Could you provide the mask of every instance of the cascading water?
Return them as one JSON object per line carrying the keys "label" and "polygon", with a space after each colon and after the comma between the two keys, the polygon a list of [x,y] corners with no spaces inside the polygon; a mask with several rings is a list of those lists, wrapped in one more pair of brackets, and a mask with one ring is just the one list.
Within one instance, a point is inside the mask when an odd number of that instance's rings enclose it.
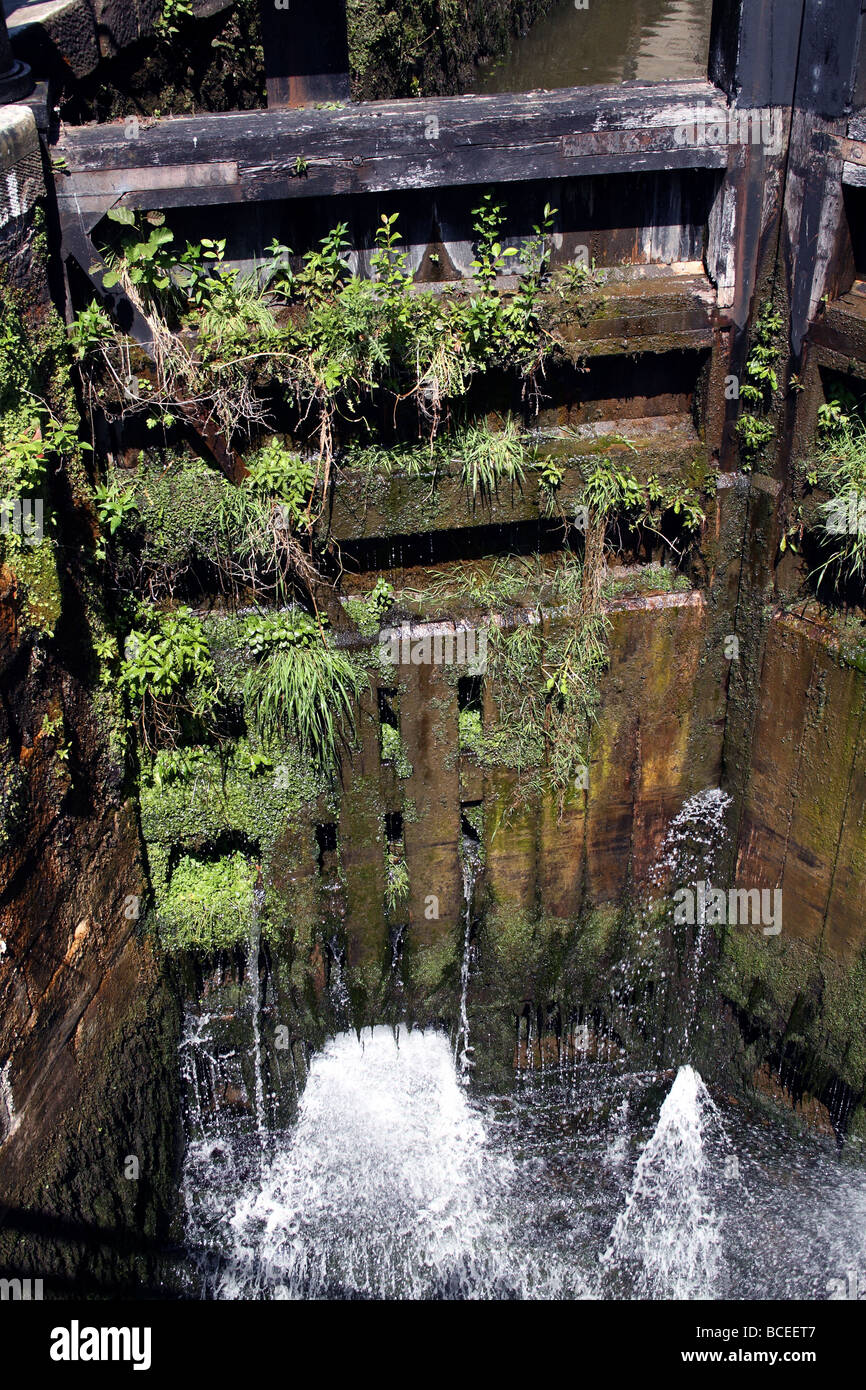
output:
{"label": "cascading water", "polygon": [[683,1066],[663,1104],[656,1129],[637,1161],[632,1185],[601,1262],[615,1273],[631,1265],[629,1285],[638,1297],[686,1299],[718,1296],[722,1265],[719,1221],[709,1191],[712,1171],[705,1136],[708,1125],[719,1120],[718,1112],[697,1072],[691,1066]]}
{"label": "cascading water", "polygon": [[264,901],[264,890],[259,885],[254,889],[247,964],[249,975],[250,1003],[252,1024],[252,1041],[254,1084],[254,1106],[256,1127],[262,1147],[266,1144],[267,1135],[264,1088],[262,1069],[261,1010],[261,992],[259,966],[259,958],[261,943],[261,911]]}
{"label": "cascading water", "polygon": [[[508,1162],[489,1150],[483,1123],[459,1084],[445,1035],[378,1028],[362,1035],[339,1034],[313,1060],[296,1127],[256,1185],[241,1192],[233,1205],[202,1183],[190,1231],[196,1242],[206,1246],[216,1222],[229,1239],[218,1268],[208,1276],[213,1295],[248,1298],[266,1289],[272,1296],[423,1297],[498,1292],[506,1271],[507,1242],[490,1207],[508,1179]],[[205,1175],[197,1160],[210,1164],[210,1149],[192,1157],[199,1181]]]}
{"label": "cascading water", "polygon": [[[732,798],[718,788],[707,790],[688,799],[672,821],[665,838],[662,854],[651,875],[657,885],[667,873],[675,883],[695,888],[699,882],[712,883],[717,874],[724,848],[726,827],[725,818]],[[698,1021],[700,991],[707,960],[711,932],[703,914],[698,914],[694,939],[688,955],[685,972],[685,1006],[682,1017],[682,1053],[688,1057],[691,1038]]]}
{"label": "cascading water", "polygon": [[350,1010],[350,999],[344,976],[345,951],[341,945],[336,934],[333,934],[328,944],[328,957],[330,966],[328,980],[328,993],[335,1018],[345,1025],[349,1018]]}
{"label": "cascading water", "polygon": [[462,845],[462,871],[464,902],[464,939],[461,966],[461,986],[458,1029],[455,1041],[455,1053],[461,1078],[467,1081],[472,1065],[472,1050],[469,1039],[468,997],[472,951],[472,915],[474,888],[480,867],[480,853],[477,841],[464,834]]}
{"label": "cascading water", "polygon": [[612,1017],[622,1036],[643,1040],[643,1056],[658,1067],[691,1060],[707,989],[712,981],[710,966],[715,931],[699,912],[691,926],[676,923],[675,890],[684,886],[697,897],[698,883],[713,884],[725,873],[727,853],[726,815],[732,799],[725,792],[713,787],[691,796],[670,822],[659,855],[649,871],[645,894],[637,906],[633,949],[624,953],[611,969]]}

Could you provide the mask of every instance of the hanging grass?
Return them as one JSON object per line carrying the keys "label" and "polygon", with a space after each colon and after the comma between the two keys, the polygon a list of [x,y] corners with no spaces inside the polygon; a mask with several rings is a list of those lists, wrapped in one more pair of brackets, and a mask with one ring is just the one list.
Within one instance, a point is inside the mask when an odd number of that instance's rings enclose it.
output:
{"label": "hanging grass", "polygon": [[265,747],[290,739],[296,740],[300,752],[322,769],[336,770],[340,737],[354,732],[354,705],[369,679],[348,656],[332,645],[319,625],[300,608],[286,613],[250,620],[246,636],[256,660],[244,680],[244,697],[248,715]]}
{"label": "hanging grass", "polygon": [[480,493],[488,498],[496,489],[500,482],[521,484],[525,475],[524,449],[517,422],[511,417],[507,417],[501,430],[491,431],[486,424],[466,426],[454,442],[454,451],[461,461],[463,482],[474,498]]}
{"label": "hanging grass", "polygon": [[813,572],[819,589],[827,577],[837,589],[851,583],[862,585],[866,582],[866,426],[857,417],[840,413],[829,427],[825,425],[822,438],[809,465],[808,481],[826,490],[831,495],[820,507],[820,519],[816,528],[824,554],[822,562]]}

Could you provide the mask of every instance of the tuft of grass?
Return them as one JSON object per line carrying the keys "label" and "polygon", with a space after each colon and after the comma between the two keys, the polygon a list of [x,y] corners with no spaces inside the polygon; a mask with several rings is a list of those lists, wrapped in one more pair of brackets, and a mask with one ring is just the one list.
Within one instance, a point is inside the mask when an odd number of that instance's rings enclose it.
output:
{"label": "tuft of grass", "polygon": [[467,426],[454,441],[454,454],[462,464],[462,480],[474,498],[480,493],[489,498],[501,482],[521,484],[525,475],[524,451],[517,422],[511,417],[507,417],[501,430],[493,431],[485,424]]}
{"label": "tuft of grass", "polygon": [[851,583],[863,584],[866,579],[866,425],[854,415],[847,415],[824,426],[815,452],[810,461],[808,481],[826,490],[830,495],[820,508],[820,520],[815,528],[824,552],[824,560],[813,572],[818,588],[828,577],[836,588]]}
{"label": "tuft of grass", "polygon": [[264,747],[288,738],[296,740],[301,753],[322,769],[336,770],[340,737],[354,731],[354,704],[369,680],[351,659],[329,642],[323,629],[300,608],[289,612],[250,620],[246,633],[255,660],[244,680],[243,692],[247,711]]}
{"label": "tuft of grass", "polygon": [[389,847],[386,863],[385,905],[388,912],[393,913],[402,902],[408,897],[410,885],[408,865],[400,850]]}

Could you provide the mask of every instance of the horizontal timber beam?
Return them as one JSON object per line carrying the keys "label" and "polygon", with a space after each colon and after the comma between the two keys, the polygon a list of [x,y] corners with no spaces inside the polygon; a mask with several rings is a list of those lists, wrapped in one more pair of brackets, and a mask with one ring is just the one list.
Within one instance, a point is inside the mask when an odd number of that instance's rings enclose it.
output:
{"label": "horizontal timber beam", "polygon": [[579,88],[551,92],[366,103],[333,110],[302,109],[237,112],[63,128],[55,152],[64,162],[56,178],[60,209],[74,210],[90,228],[115,203],[141,209],[315,197],[679,168],[726,168],[729,156],[726,144],[700,144],[689,138],[696,116],[709,127],[726,120],[728,107],[718,90],[705,81],[666,84],[628,83],[613,87]]}

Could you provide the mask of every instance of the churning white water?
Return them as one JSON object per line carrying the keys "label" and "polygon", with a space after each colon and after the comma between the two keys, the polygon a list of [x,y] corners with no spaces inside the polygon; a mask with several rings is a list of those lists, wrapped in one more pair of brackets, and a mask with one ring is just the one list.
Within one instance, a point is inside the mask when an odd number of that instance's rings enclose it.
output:
{"label": "churning white water", "polygon": [[[186,1243],[192,1261],[191,1292],[214,1298],[629,1298],[796,1297],[826,1298],[851,1269],[866,1269],[866,1189],[860,1167],[840,1164],[831,1142],[745,1121],[741,1107],[719,1110],[694,1068],[682,1066],[674,1079],[597,1064],[566,1080],[552,1075],[527,1094],[472,1098],[445,1033],[379,1028],[335,1037],[312,1060],[295,1124],[271,1131],[263,1153],[254,1111],[242,1120],[209,1101],[207,1085],[187,1091],[197,1137],[189,1144],[185,1169]],[[189,1027],[187,1057],[206,1049],[188,1075],[207,1072],[206,1029]]]}
{"label": "churning white water", "polygon": [[[495,1295],[509,1245],[497,1222],[497,1200],[506,1190],[512,1173],[507,1158],[490,1151],[483,1123],[460,1083],[446,1035],[377,1027],[361,1036],[341,1034],[313,1059],[296,1126],[254,1183],[248,1184],[233,1203],[216,1212],[205,1199],[192,1219],[196,1237],[202,1240],[215,1215],[226,1254],[213,1277],[212,1292],[225,1297],[247,1297],[263,1290],[273,1297],[397,1297],[466,1296],[483,1291]],[[213,1156],[211,1144],[193,1145],[191,1170],[203,1176]]]}
{"label": "churning white water", "polygon": [[632,1290],[639,1296],[650,1298],[708,1298],[719,1295],[724,1265],[721,1252],[720,1222],[710,1193],[711,1167],[706,1138],[712,1124],[718,1125],[719,1115],[698,1073],[690,1066],[682,1066],[662,1107],[657,1128],[638,1159],[631,1187],[603,1257],[605,1266],[621,1270],[631,1265]]}

